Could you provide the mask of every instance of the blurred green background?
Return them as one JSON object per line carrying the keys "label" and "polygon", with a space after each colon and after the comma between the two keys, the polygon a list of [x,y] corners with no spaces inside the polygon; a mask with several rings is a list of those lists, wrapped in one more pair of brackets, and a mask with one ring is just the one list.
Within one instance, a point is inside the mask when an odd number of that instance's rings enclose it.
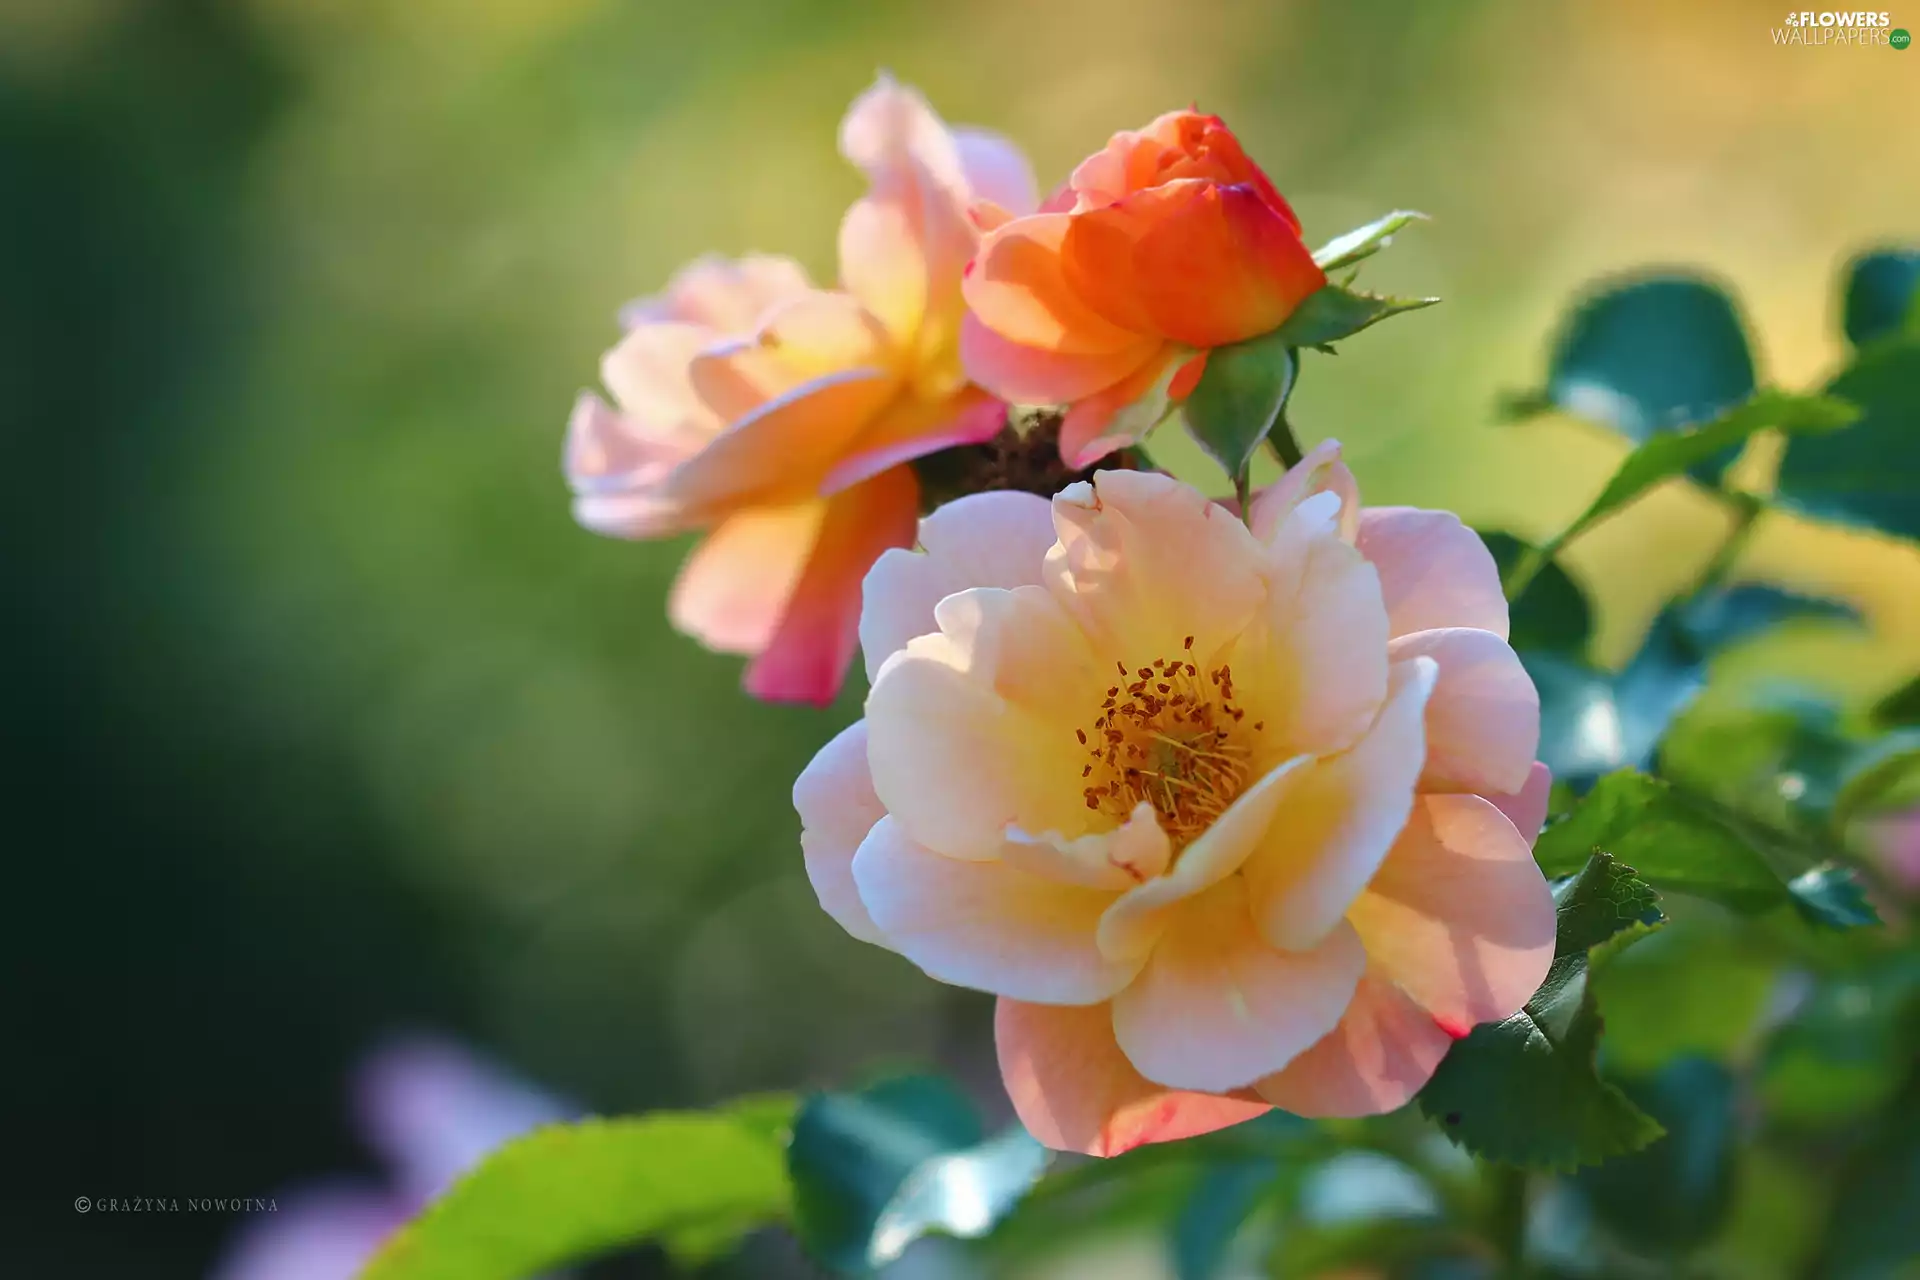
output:
{"label": "blurred green background", "polygon": [[[881,66],[922,87],[949,119],[997,127],[1026,145],[1046,186],[1114,131],[1191,100],[1228,118],[1321,239],[1397,206],[1433,214],[1368,271],[1370,283],[1448,300],[1309,366],[1294,416],[1304,438],[1341,437],[1370,501],[1455,506],[1474,522],[1540,535],[1584,505],[1625,446],[1579,425],[1496,426],[1500,393],[1538,382],[1552,320],[1593,276],[1648,264],[1696,264],[1724,276],[1743,299],[1766,381],[1812,386],[1838,357],[1836,269],[1853,250],[1920,227],[1911,125],[1920,113],[1920,52],[1776,46],[1774,3],[1437,4],[986,0],[966,5],[585,0],[0,0],[0,403],[4,408],[9,790],[22,801],[8,827],[8,1106],[25,1192],[0,1201],[0,1273],[24,1276],[199,1276],[231,1223],[206,1215],[76,1217],[74,1196],[261,1195],[315,1173],[370,1167],[346,1129],[340,1081],[357,1051],[390,1028],[446,1028],[597,1110],[692,1104],[746,1090],[844,1081],[878,1058],[934,1059],[989,1083],[988,1007],[845,937],[815,906],[801,870],[789,785],[812,751],[858,712],[857,686],[829,713],[757,706],[736,693],[738,665],[669,633],[663,594],[685,546],[616,544],[574,528],[556,463],[567,408],[616,334],[614,310],[699,252],[788,251],[830,278],[836,222],[860,183],[833,150],[838,115]],[[1744,567],[1853,599],[1873,632],[1820,638],[1800,654],[1844,690],[1886,685],[1920,656],[1920,557],[1864,536],[1770,520]],[[1677,485],[1590,537],[1570,559],[1603,603],[1602,652],[1616,654],[1713,549],[1725,516]]]}

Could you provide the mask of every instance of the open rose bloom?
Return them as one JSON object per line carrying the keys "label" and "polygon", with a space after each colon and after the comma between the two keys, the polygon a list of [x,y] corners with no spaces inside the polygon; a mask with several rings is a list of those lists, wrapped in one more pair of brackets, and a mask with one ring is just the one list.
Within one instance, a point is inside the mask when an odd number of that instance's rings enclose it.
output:
{"label": "open rose bloom", "polygon": [[861,578],[882,550],[911,543],[918,513],[918,488],[907,459],[994,435],[1003,424],[1004,407],[967,381],[958,358],[961,274],[978,238],[966,211],[977,198],[1022,211],[1032,206],[1034,185],[1024,160],[1009,144],[984,132],[948,129],[917,93],[884,79],[853,104],[841,128],[841,151],[871,180],[870,192],[848,211],[840,233],[840,290],[815,289],[795,262],[775,257],[699,261],[678,274],[664,294],[627,308],[627,336],[603,359],[602,376],[615,404],[583,393],[572,415],[564,462],[580,523],[605,535],[642,539],[710,529],[679,575],[668,607],[674,625],[717,650],[754,656],[744,679],[749,692],[767,699],[827,702],[836,694],[855,649]]}
{"label": "open rose bloom", "polygon": [[1219,118],[1183,110],[1161,116],[1142,131],[1121,133],[1075,169],[1067,185],[1033,215],[1019,218],[985,208],[982,219],[992,225],[966,278],[965,295],[970,311],[962,343],[966,368],[975,381],[1011,403],[1071,405],[1060,438],[1067,464],[1081,468],[1136,439],[1197,384],[1208,350],[1277,329],[1327,279],[1302,239],[1300,220]]}
{"label": "open rose bloom", "polygon": [[1103,1155],[1216,1129],[1276,1106],[1312,1116],[1373,1114],[1401,1106],[1426,1082],[1455,1037],[1518,1010],[1544,977],[1554,950],[1554,902],[1529,848],[1545,814],[1548,776],[1536,762],[1538,695],[1504,638],[1509,620],[1492,557],[1452,515],[1405,508],[1363,510],[1335,446],[1325,446],[1256,500],[1248,524],[1179,481],[1150,472],[1104,472],[1047,500],[1015,492],[967,496],[926,519],[917,550],[889,550],[868,575],[860,634],[873,684],[864,719],[828,744],[795,785],[807,868],[823,905],[853,935],[896,951],[939,980],[999,995],[996,1031],[1005,1083],[1027,1128],[1046,1145]]}

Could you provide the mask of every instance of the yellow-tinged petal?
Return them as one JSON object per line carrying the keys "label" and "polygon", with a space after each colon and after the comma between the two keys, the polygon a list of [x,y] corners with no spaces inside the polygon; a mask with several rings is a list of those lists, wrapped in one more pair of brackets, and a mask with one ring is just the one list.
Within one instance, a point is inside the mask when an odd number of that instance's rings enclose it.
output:
{"label": "yellow-tinged petal", "polygon": [[869,682],[875,679],[883,662],[917,636],[938,631],[933,609],[941,599],[972,587],[1013,587],[1039,584],[1043,560],[1055,539],[1050,504],[1037,495],[1014,491],[997,491],[964,496],[935,510],[919,523],[919,550],[898,549],[883,554],[866,576],[860,634]]}
{"label": "yellow-tinged petal", "polygon": [[1253,911],[1263,937],[1272,945],[1298,951],[1316,946],[1333,929],[1378,870],[1408,818],[1425,755],[1422,715],[1436,678],[1432,660],[1416,659],[1394,668],[1387,700],[1367,734],[1353,749],[1315,761],[1288,786],[1265,836],[1243,867]]}
{"label": "yellow-tinged petal", "polygon": [[1349,912],[1374,966],[1404,989],[1453,1036],[1463,1036],[1477,1023],[1505,1018],[1518,1010],[1540,985],[1553,958],[1556,922],[1552,894],[1531,853],[1529,843],[1494,805],[1476,795],[1424,795],[1379,873]]}
{"label": "yellow-tinged petal", "polygon": [[1117,958],[1149,954],[1184,903],[1235,873],[1268,835],[1273,818],[1298,774],[1312,765],[1311,757],[1299,757],[1275,767],[1237,799],[1214,824],[1185,850],[1167,873],[1133,888],[1114,902],[1101,921],[1099,939],[1103,951]]}
{"label": "yellow-tinged petal", "polygon": [[768,401],[737,421],[674,472],[667,485],[668,496],[693,508],[706,509],[779,501],[814,493],[821,479],[860,430],[896,394],[897,381],[885,370],[860,368],[812,379]]}
{"label": "yellow-tinged petal", "polygon": [[826,514],[825,502],[809,501],[781,507],[752,508],[729,518],[701,543],[683,565],[669,596],[668,616],[676,628],[720,652],[752,654],[761,651],[774,636],[813,550]]}
{"label": "yellow-tinged petal", "polygon": [[1058,545],[1047,557],[1044,581],[1105,654],[1130,667],[1186,653],[1185,638],[1194,636],[1193,661],[1215,657],[1247,626],[1266,599],[1260,568],[1260,548],[1237,518],[1187,485],[1162,474],[1138,471],[1106,471],[1062,491],[1053,501]]}
{"label": "yellow-tinged petal", "polygon": [[1103,957],[1093,940],[1099,917],[1112,891],[1050,879],[997,860],[971,861],[942,855],[914,841],[891,814],[876,824],[853,858],[852,871],[862,901],[886,944],[938,980],[1000,995],[1052,1004],[1089,1004],[1103,1001],[1128,983],[1140,966]]}
{"label": "yellow-tinged petal", "polygon": [[1089,814],[1077,789],[1085,747],[1075,739],[1072,711],[1097,705],[1102,682],[1084,638],[1049,595],[1038,587],[1010,589],[977,588],[945,598],[935,610],[940,632],[915,638],[882,665],[869,696],[870,755],[877,794],[917,841],[956,857],[995,858],[1009,826],[1030,832],[1053,831],[1071,839],[1089,829]]}
{"label": "yellow-tinged petal", "polygon": [[1114,998],[1114,1027],[1121,1049],[1145,1078],[1175,1088],[1222,1092],[1244,1087],[1282,1068],[1334,1028],[1347,1008],[1367,961],[1354,929],[1342,923],[1316,949],[1287,953],[1268,946],[1255,929],[1243,880],[1232,876],[1183,905],[1137,978]]}

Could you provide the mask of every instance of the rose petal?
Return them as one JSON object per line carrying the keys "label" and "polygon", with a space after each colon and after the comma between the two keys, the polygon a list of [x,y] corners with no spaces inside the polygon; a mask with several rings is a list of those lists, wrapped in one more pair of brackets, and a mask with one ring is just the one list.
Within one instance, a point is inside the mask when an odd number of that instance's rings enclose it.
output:
{"label": "rose petal", "polygon": [[1248,1099],[1166,1089],[1145,1079],[1124,1056],[1115,1039],[1110,1005],[1059,1007],[1002,999],[996,1004],[995,1044],[1007,1091],[1024,1126],[1044,1146],[1102,1157],[1116,1156],[1142,1145],[1193,1137],[1257,1117],[1271,1108]]}
{"label": "rose petal", "polygon": [[899,467],[828,499],[825,518],[806,566],[773,637],[746,670],[743,683],[747,692],[763,700],[827,705],[837,695],[857,647],[862,580],[874,561],[887,549],[907,545],[912,540],[918,508],[918,484],[911,470]]}
{"label": "rose petal", "polygon": [[1553,958],[1556,924],[1552,894],[1525,841],[1497,807],[1476,795],[1424,795],[1380,872],[1349,913],[1373,964],[1434,1016],[1450,1034],[1462,1035],[1477,1023],[1505,1018],[1518,1010],[1540,985]]}
{"label": "rose petal", "polygon": [[1039,584],[1044,557],[1055,541],[1050,503],[1036,495],[1011,490],[965,495],[927,515],[919,525],[920,551],[894,550],[883,553],[866,578],[860,636],[869,680],[876,678],[882,662],[916,636],[935,632],[934,607],[942,598],[974,586],[1011,587]]}
{"label": "rose petal", "polygon": [[716,415],[699,396],[691,378],[691,364],[717,340],[714,331],[688,324],[660,323],[633,329],[601,359],[601,378],[626,417],[634,433],[685,454],[696,449],[723,427],[724,419]]}
{"label": "rose petal", "polygon": [[687,455],[684,448],[653,436],[590,392],[582,392],[570,416],[563,456],[563,471],[576,493],[629,491],[658,483]]}
{"label": "rose petal", "polygon": [[1067,214],[1037,214],[1012,221],[983,236],[962,287],[966,303],[983,324],[1011,342],[1065,354],[1109,354],[1141,346],[1143,335],[1109,322],[1088,305],[1070,286],[1062,261],[1062,247],[1073,219]]}
{"label": "rose petal", "polygon": [[1047,879],[996,861],[969,861],[945,856],[914,842],[891,814],[877,823],[854,857],[852,871],[861,899],[887,945],[940,981],[1015,998],[1053,1004],[1089,1004],[1103,1001],[1131,981],[1139,964],[1114,962],[1101,954],[1093,941],[1100,913],[1113,896],[1110,891]]}
{"label": "rose petal", "polygon": [[674,322],[696,325],[721,335],[738,335],[751,331],[771,304],[812,288],[802,267],[791,259],[768,255],[749,255],[734,261],[711,255],[695,260],[675,275],[662,295],[630,303],[621,312],[622,327],[630,329],[649,323]]}
{"label": "rose petal", "polygon": [[1037,184],[1031,166],[1019,148],[1000,134],[984,129],[963,126],[952,128],[951,133],[971,195],[977,200],[987,201],[1010,214],[1020,216],[1032,213],[1038,204]]}
{"label": "rose petal", "polygon": [[697,547],[683,565],[669,594],[668,614],[673,626],[715,651],[742,654],[758,654],[770,643],[815,549],[827,515],[827,503],[805,502],[786,506],[750,508],[726,520]]}
{"label": "rose petal", "polygon": [[1006,405],[974,387],[954,396],[933,402],[914,396],[903,397],[873,420],[821,482],[820,491],[825,497],[889,468],[947,448],[987,441],[999,434],[1006,424]]}
{"label": "rose petal", "polygon": [[1324,754],[1350,747],[1372,724],[1387,690],[1387,621],[1374,568],[1338,535],[1338,498],[1324,492],[1300,502],[1262,551],[1268,580],[1266,605],[1230,655],[1240,703],[1266,721],[1264,748],[1271,760],[1304,753]]}
{"label": "rose petal", "polygon": [[1426,755],[1421,719],[1437,674],[1431,660],[1418,658],[1392,668],[1388,697],[1371,729],[1353,749],[1314,762],[1291,778],[1265,836],[1242,866],[1255,919],[1265,942],[1294,952],[1315,947],[1333,930],[1381,866],[1405,824],[1414,802],[1414,786]]}
{"label": "rose petal", "polygon": [[1268,836],[1272,820],[1301,771],[1311,766],[1312,758],[1303,756],[1276,766],[1239,797],[1204,833],[1184,850],[1168,872],[1131,889],[1110,906],[1101,922],[1098,940],[1103,952],[1117,959],[1147,955],[1172,922],[1179,905],[1235,873]]}
{"label": "rose petal", "polygon": [[813,379],[769,401],[736,422],[675,471],[668,481],[667,496],[691,506],[706,507],[811,494],[830,467],[898,390],[894,376],[884,370],[858,368]]}
{"label": "rose petal", "polygon": [[842,153],[868,175],[871,193],[853,206],[843,221],[840,240],[841,276],[846,287],[905,347],[916,348],[921,327],[931,316],[937,323],[952,324],[949,313],[958,314],[958,275],[973,250],[976,232],[966,213],[969,193],[960,151],[950,131],[919,93],[883,76],[852,105],[841,126]]}
{"label": "rose petal", "polygon": [[1346,1013],[1333,1031],[1277,1073],[1258,1082],[1254,1088],[1261,1097],[1294,1114],[1314,1118],[1367,1116],[1393,1111],[1409,1102],[1429,1080],[1454,1041],[1427,1013],[1389,981],[1369,972],[1362,980]]}
{"label": "rose petal", "polygon": [[1193,348],[1211,347],[1239,341],[1276,329],[1308,296],[1325,285],[1327,279],[1294,229],[1250,186],[1223,186],[1199,178],[1168,182],[1127,197],[1121,204],[1141,227],[1132,252],[1133,276],[1140,300],[1160,335]]}
{"label": "rose petal", "polygon": [[866,704],[875,790],[889,810],[923,844],[960,858],[995,857],[1010,825],[1029,832],[1054,831],[1070,839],[1089,830],[1089,815],[1078,786],[1087,750],[1075,737],[1076,724],[1092,722],[1105,686],[1082,636],[1046,591],[1032,586],[1012,589],[975,588],[944,598],[934,611],[940,632],[915,638],[884,662]]}
{"label": "rose petal", "polygon": [[1355,931],[1342,924],[1311,952],[1280,952],[1267,945],[1255,931],[1243,880],[1231,877],[1186,903],[1137,978],[1114,998],[1114,1028],[1119,1045],[1136,1068],[1150,1080],[1176,1088],[1221,1092],[1243,1087],[1282,1068],[1334,1028],[1348,1004],[1367,961]]}
{"label": "rose petal", "polygon": [[1170,344],[1129,377],[1070,406],[1060,427],[1059,448],[1064,463],[1075,470],[1085,469],[1111,453],[1135,443],[1167,417],[1172,408],[1172,386],[1192,354]]}
{"label": "rose petal", "polygon": [[1334,492],[1341,502],[1337,527],[1343,540],[1352,543],[1357,535],[1360,507],[1357,482],[1341,458],[1341,444],[1336,440],[1328,439],[1321,442],[1306,454],[1305,458],[1256,495],[1252,501],[1249,527],[1255,537],[1264,543],[1272,541],[1287,517],[1305,499],[1321,492]]}
{"label": "rose petal", "polygon": [[1537,761],[1532,764],[1525,784],[1516,792],[1499,794],[1482,794],[1506,815],[1530,846],[1534,844],[1546,820],[1550,804],[1552,777],[1550,767]]}
{"label": "rose petal", "polygon": [[861,902],[851,869],[856,850],[886,812],[873,790],[867,759],[867,729],[863,720],[842,731],[820,750],[795,782],[792,800],[802,822],[801,842],[807,874],[823,909],[851,935],[863,941],[885,946],[884,938]]}
{"label": "rose petal", "polygon": [[1489,631],[1503,639],[1508,636],[1508,610],[1495,561],[1479,537],[1452,513],[1403,507],[1373,507],[1362,510],[1356,544],[1379,571],[1393,637],[1439,627],[1471,627]]}
{"label": "rose petal", "polygon": [[1395,638],[1388,646],[1389,659],[1398,663],[1417,656],[1431,657],[1439,666],[1438,680],[1427,706],[1426,726],[1428,757],[1421,790],[1490,793],[1516,792],[1527,782],[1540,736],[1539,694],[1508,642],[1490,632],[1469,628],[1444,628],[1410,633]]}
{"label": "rose petal", "polygon": [[960,358],[969,378],[998,397],[1013,403],[1046,405],[1065,404],[1090,396],[1129,378],[1155,358],[1165,345],[1156,338],[1144,336],[1115,351],[1086,354],[1064,353],[1014,342],[983,325],[979,317],[970,313],[962,318],[959,339]]}
{"label": "rose petal", "polygon": [[606,536],[641,539],[665,536],[699,526],[699,514],[663,496],[664,481],[683,456],[677,447],[662,445],[636,430],[630,420],[590,393],[580,395],[570,419],[563,464],[575,496],[574,517],[584,527]]}
{"label": "rose petal", "polygon": [[1237,519],[1193,489],[1168,476],[1142,471],[1100,472],[1091,483],[1075,483],[1055,497],[1053,507],[1058,544],[1046,557],[1044,579],[1061,603],[1095,639],[1101,651],[1132,667],[1187,654],[1186,637],[1193,637],[1192,661],[1216,654],[1246,627],[1265,597],[1258,546]]}
{"label": "rose petal", "polygon": [[[1172,859],[1172,847],[1151,805],[1142,801],[1118,829],[1088,833],[1069,839],[1056,832],[1029,834],[1017,828],[1009,828],[1000,858],[1005,865],[1047,878],[1121,893],[1162,875]],[[1101,935],[1105,934],[1106,920],[1102,918]]]}

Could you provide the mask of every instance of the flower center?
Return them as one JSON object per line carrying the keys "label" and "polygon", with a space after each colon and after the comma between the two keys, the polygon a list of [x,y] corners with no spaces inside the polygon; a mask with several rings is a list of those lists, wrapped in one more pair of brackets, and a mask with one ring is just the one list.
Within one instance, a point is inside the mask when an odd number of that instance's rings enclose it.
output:
{"label": "flower center", "polygon": [[[1091,757],[1082,774],[1086,807],[1122,823],[1142,801],[1151,805],[1176,850],[1199,836],[1231,805],[1251,780],[1251,750],[1240,739],[1245,711],[1235,705],[1231,666],[1201,672],[1191,660],[1193,636],[1187,636],[1181,653],[1133,669],[1116,662],[1121,681],[1108,689],[1099,714],[1089,729],[1077,729],[1076,736]],[[1263,732],[1265,722],[1254,722],[1251,733]]]}

